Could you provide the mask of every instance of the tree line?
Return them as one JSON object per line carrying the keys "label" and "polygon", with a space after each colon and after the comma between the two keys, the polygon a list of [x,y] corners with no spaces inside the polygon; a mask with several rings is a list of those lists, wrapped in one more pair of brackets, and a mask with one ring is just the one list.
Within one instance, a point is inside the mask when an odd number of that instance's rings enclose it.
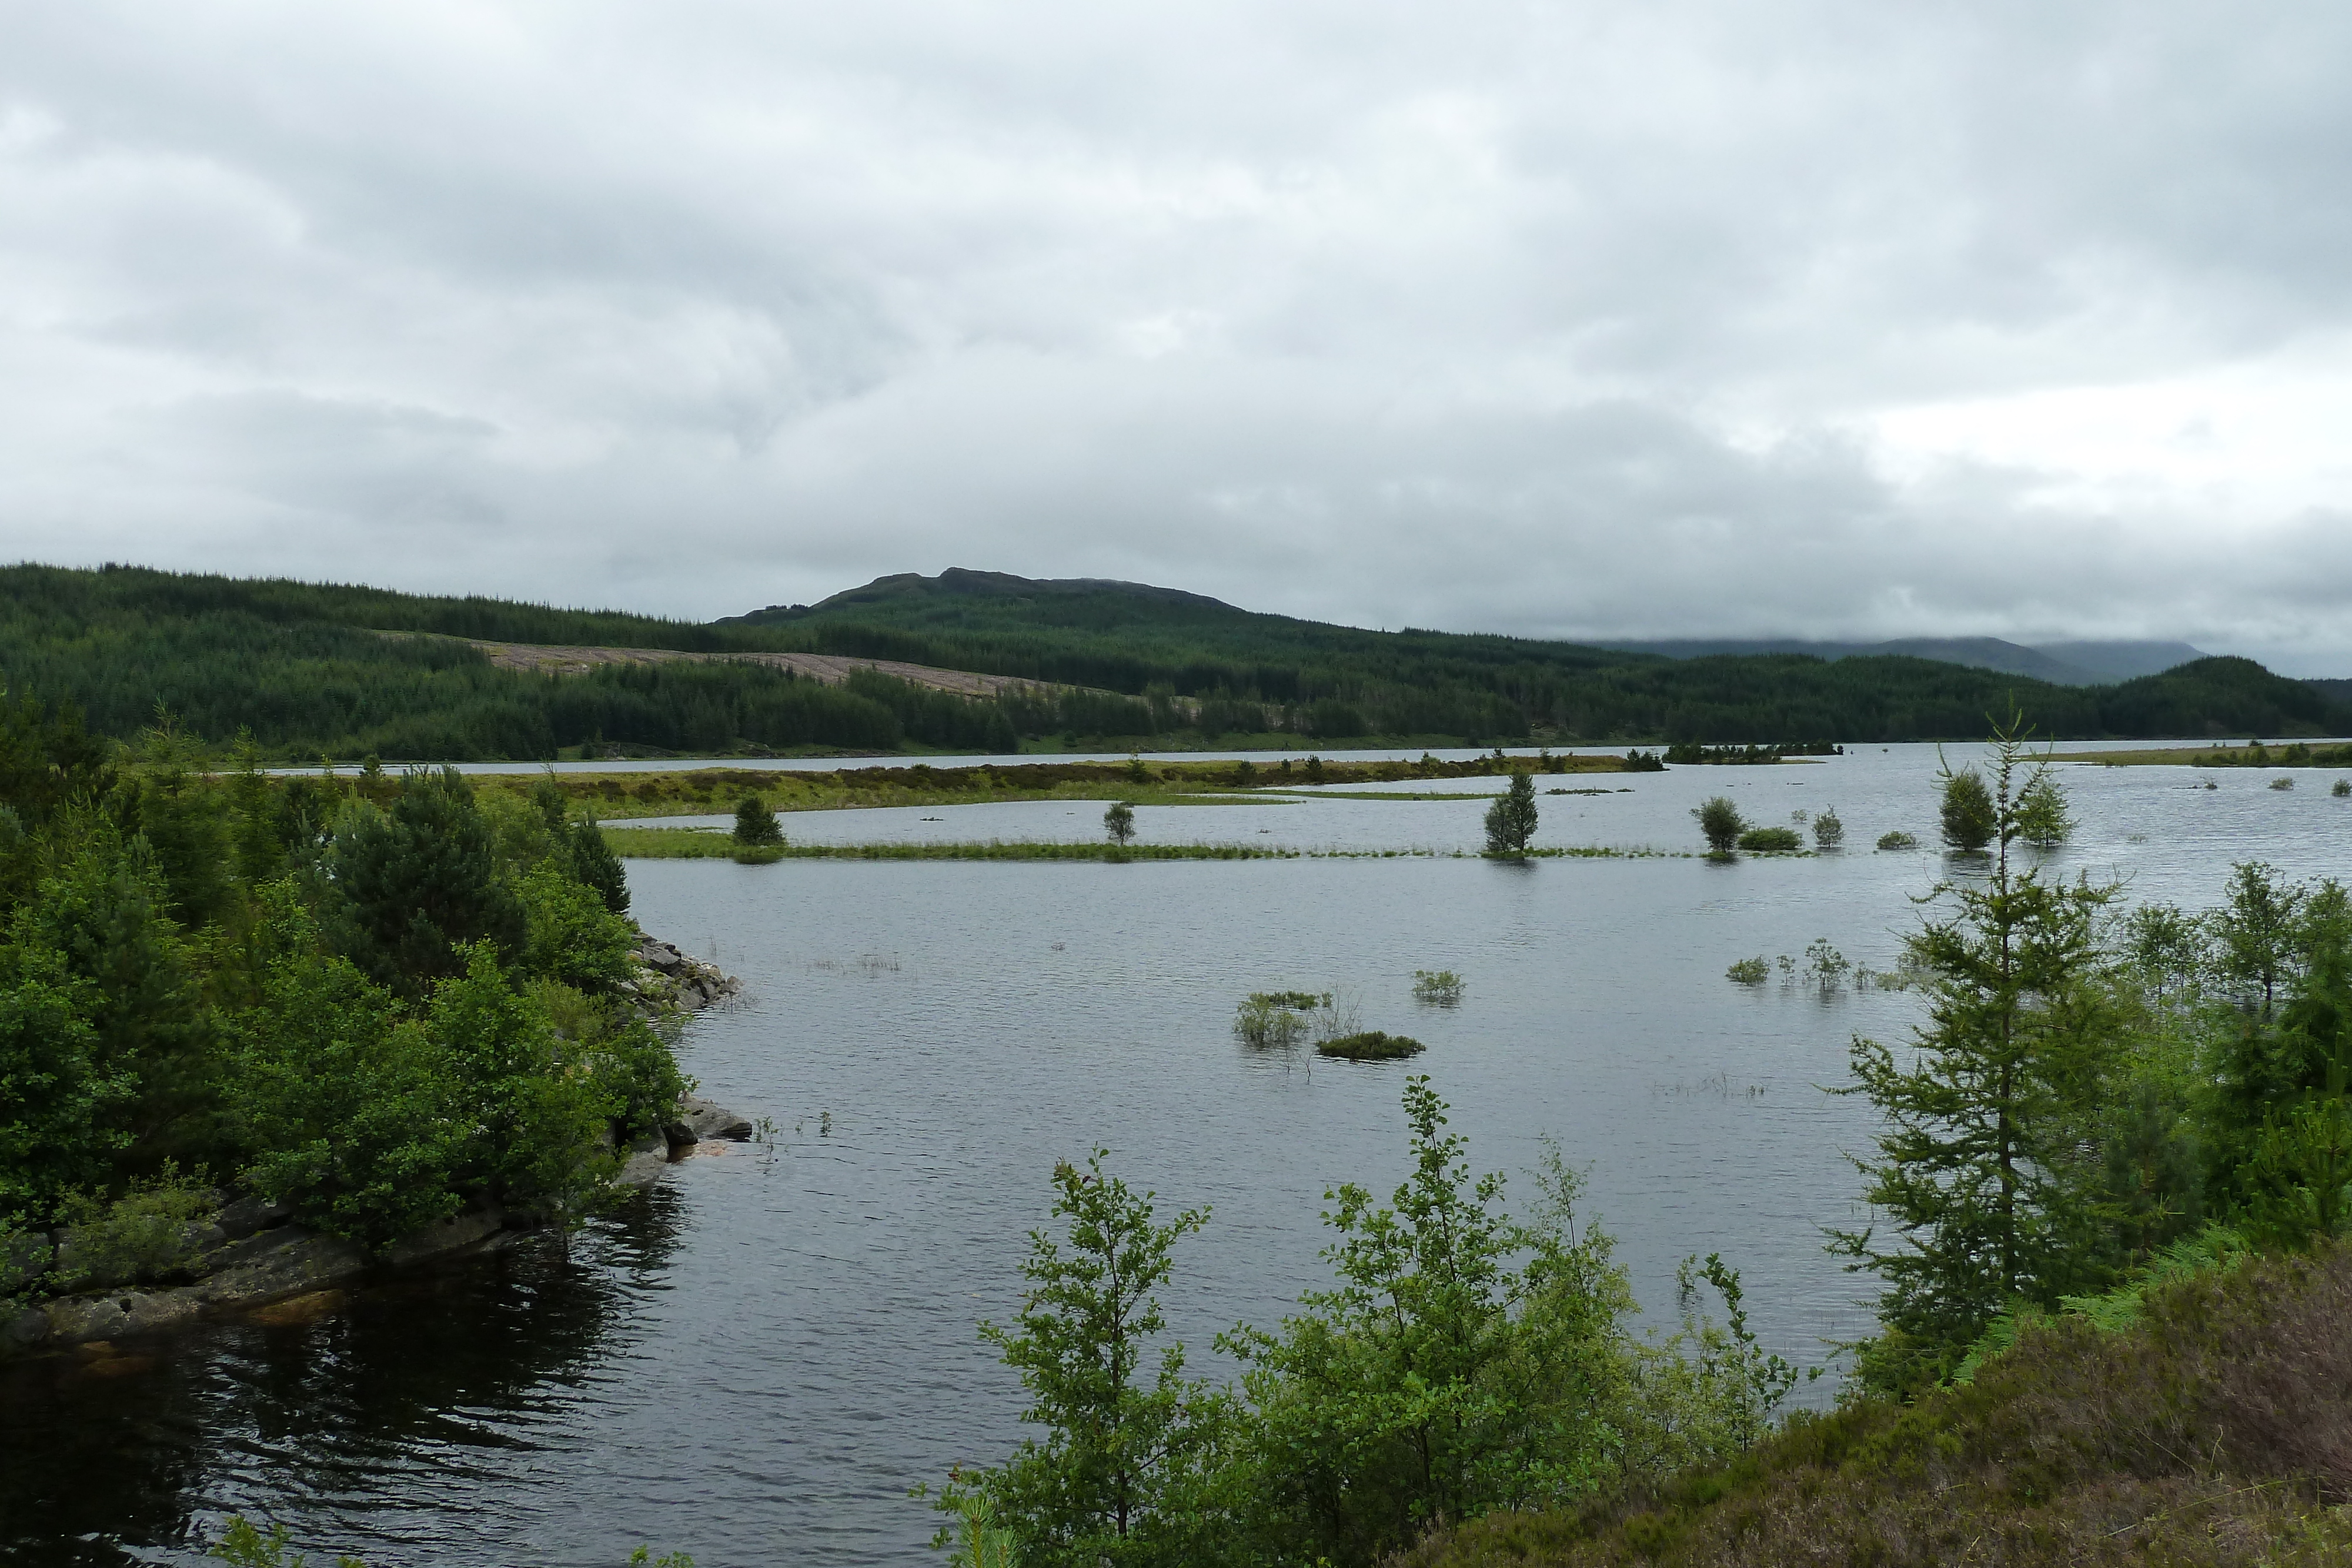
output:
{"label": "tree line", "polygon": [[479,800],[451,769],[353,779],[267,777],[253,747],[232,772],[203,774],[184,736],[157,728],[126,749],[93,738],[71,709],[0,698],[0,1242],[67,1221],[111,1232],[171,1217],[211,1186],[239,1187],[290,1206],[299,1220],[372,1248],[385,1246],[470,1203],[495,1203],[567,1224],[602,1202],[614,1145],[669,1120],[683,1085],[666,1034],[635,1008],[625,878],[593,821],[570,819],[560,792]]}
{"label": "tree line", "polygon": [[[2352,712],[2308,685],[2277,678],[2245,660],[2210,660],[2115,687],[2069,688],[1918,659],[1734,655],[1680,662],[1530,640],[1422,632],[1374,632],[1110,591],[1036,600],[940,596],[860,601],[768,620],[704,625],[472,598],[439,599],[356,588],[176,575],[124,568],[90,571],[23,566],[0,570],[0,671],[11,689],[77,706],[98,734],[127,740],[167,709],[185,732],[218,744],[246,728],[272,760],[537,758],[605,745],[696,754],[811,748],[1009,752],[1023,745],[1184,744],[1280,734],[1326,742],[1388,737],[1437,742],[1664,740],[1684,746],[1780,747],[1810,736],[1853,745],[1969,735],[2015,698],[2053,736],[2312,735],[2352,729]],[[878,657],[1046,681],[1060,688],[971,699],[864,672],[835,686],[757,664],[724,661],[605,664],[563,677],[500,668],[464,639],[667,648],[713,654],[792,650]]]}

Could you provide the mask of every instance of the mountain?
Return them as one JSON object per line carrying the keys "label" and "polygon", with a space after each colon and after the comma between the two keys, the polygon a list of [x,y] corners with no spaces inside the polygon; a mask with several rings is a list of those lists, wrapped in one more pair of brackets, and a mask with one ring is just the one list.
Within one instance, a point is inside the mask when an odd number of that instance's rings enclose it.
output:
{"label": "mountain", "polygon": [[1596,644],[1609,649],[1682,659],[1705,656],[1794,653],[1832,661],[1853,657],[1904,655],[2021,674],[2058,685],[2095,685],[2154,674],[2209,656],[2186,643],[2074,641],[2026,646],[1994,638],[1912,638],[1873,643],[1791,640],[1690,639],[1651,641],[1612,641]]}
{"label": "mountain", "polygon": [[[9,695],[76,705],[97,734],[131,740],[160,718],[211,744],[247,732],[269,758],[527,759],[617,747],[706,755],[781,749],[1004,751],[1014,747],[1412,744],[1889,741],[1978,737],[2015,702],[2042,735],[2056,737],[2311,737],[2352,733],[2352,709],[2339,690],[2279,677],[2247,660],[2207,659],[2112,685],[2065,685],[2020,673],[1869,649],[1834,658],[1786,650],[1676,658],[1553,641],[1426,631],[1376,632],[1256,612],[1185,591],[1092,579],[1035,580],[980,570],[890,576],[824,600],[701,624],[491,599],[415,596],[362,587],[175,574],[127,567],[85,571],[26,565],[0,570],[0,673]],[[1041,684],[969,697],[910,684],[858,662],[888,661]],[[509,667],[519,643],[638,653]],[[831,656],[798,662],[731,656],[782,653]]]}

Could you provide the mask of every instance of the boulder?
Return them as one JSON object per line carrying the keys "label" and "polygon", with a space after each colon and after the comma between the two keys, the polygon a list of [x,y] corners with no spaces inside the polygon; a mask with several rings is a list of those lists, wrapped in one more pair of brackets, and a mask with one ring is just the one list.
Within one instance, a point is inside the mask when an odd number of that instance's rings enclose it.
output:
{"label": "boulder", "polygon": [[620,1187],[639,1190],[649,1188],[660,1179],[670,1159],[669,1146],[665,1140],[659,1149],[633,1149],[613,1178],[614,1185]]}
{"label": "boulder", "polygon": [[693,1136],[678,1142],[697,1142],[709,1140],[742,1141],[751,1137],[753,1127],[748,1119],[697,1096],[686,1095],[680,1098],[678,1121]]}
{"label": "boulder", "polygon": [[291,1218],[292,1211],[289,1207],[256,1194],[236,1200],[221,1208],[215,1221],[228,1240],[241,1240],[260,1231],[283,1225]]}
{"label": "boulder", "polygon": [[386,1249],[383,1260],[397,1267],[478,1243],[500,1229],[505,1220],[501,1210],[494,1206],[465,1211],[447,1217]]}
{"label": "boulder", "polygon": [[209,1308],[252,1306],[322,1288],[362,1272],[371,1262],[363,1249],[351,1242],[289,1226],[234,1245],[247,1249],[234,1260],[216,1259],[213,1273],[185,1292]]}
{"label": "boulder", "polygon": [[47,1304],[47,1342],[53,1344],[70,1344],[162,1332],[194,1320],[204,1306],[194,1291],[183,1289],[154,1291],[114,1291],[63,1298]]}

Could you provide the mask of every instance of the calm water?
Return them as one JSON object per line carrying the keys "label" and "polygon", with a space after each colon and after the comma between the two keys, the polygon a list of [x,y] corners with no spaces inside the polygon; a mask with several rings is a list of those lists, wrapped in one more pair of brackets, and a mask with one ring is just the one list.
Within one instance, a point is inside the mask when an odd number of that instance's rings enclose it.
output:
{"label": "calm water", "polygon": [[[1722,867],[1689,859],[1548,861],[1519,868],[1452,858],[1083,864],[633,862],[635,909],[645,925],[747,977],[746,999],[693,1024],[688,1063],[715,1099],[780,1124],[779,1145],[692,1160],[561,1263],[526,1250],[416,1280],[313,1322],[212,1327],[156,1354],[49,1364],[0,1376],[0,1546],[30,1562],[180,1562],[232,1510],[283,1520],[305,1547],[387,1564],[617,1563],[641,1540],[718,1564],[917,1562],[931,1521],[904,1491],[961,1459],[992,1459],[1017,1437],[1017,1387],[972,1336],[976,1318],[1011,1314],[1025,1230],[1045,1218],[1051,1164],[1100,1145],[1129,1180],[1215,1216],[1181,1251],[1170,1317],[1209,1371],[1208,1337],[1239,1319],[1269,1324],[1318,1280],[1321,1193],[1343,1178],[1390,1186],[1402,1172],[1398,1093],[1407,1070],[1431,1073],[1482,1167],[1524,1172],[1549,1135],[1590,1175],[1589,1197],[1652,1308],[1668,1307],[1675,1260],[1716,1249],[1745,1272],[1756,1321],[1775,1349],[1807,1362],[1866,1326],[1868,1291],[1820,1250],[1819,1227],[1853,1218],[1848,1150],[1868,1139],[1867,1108],[1817,1088],[1841,1080],[1852,1033],[1900,1037],[1918,1004],[1900,993],[1816,998],[1726,983],[1727,963],[1827,938],[1853,959],[1887,967],[1937,860],[1868,849],[1890,827],[1932,836],[1933,749],[1898,747],[1815,765],[1546,780],[1609,795],[1545,797],[1540,842],[1686,848],[1691,805],[1720,790],[1759,822],[1835,803],[1853,845],[1842,855]],[[2059,865],[2129,880],[2132,897],[2211,903],[2235,859],[2261,856],[2303,876],[2352,874],[2352,808],[2313,772],[2277,792],[2258,774],[2078,768],[2066,771],[2084,831]],[[1478,800],[1144,809],[1144,837],[1361,849],[1477,847]],[[1253,1058],[1227,1032],[1240,995],[1272,987],[1339,990],[1370,1026],[1415,1034],[1431,1047],[1410,1069]],[[796,838],[1094,836],[1099,808],[1045,803],[788,817]],[[1469,983],[1458,1009],[1417,1009],[1408,996],[1413,968],[1456,968]]]}

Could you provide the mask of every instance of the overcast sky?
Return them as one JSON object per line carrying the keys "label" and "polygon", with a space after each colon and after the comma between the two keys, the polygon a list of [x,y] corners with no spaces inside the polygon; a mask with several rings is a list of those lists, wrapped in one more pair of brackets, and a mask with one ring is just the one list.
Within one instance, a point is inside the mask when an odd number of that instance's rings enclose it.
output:
{"label": "overcast sky", "polygon": [[2178,636],[2302,674],[2352,672],[2352,5],[2115,4],[1276,0],[744,3],[0,4],[0,555],[347,580],[714,616],[943,566],[1145,580],[1323,620],[1563,635]]}

